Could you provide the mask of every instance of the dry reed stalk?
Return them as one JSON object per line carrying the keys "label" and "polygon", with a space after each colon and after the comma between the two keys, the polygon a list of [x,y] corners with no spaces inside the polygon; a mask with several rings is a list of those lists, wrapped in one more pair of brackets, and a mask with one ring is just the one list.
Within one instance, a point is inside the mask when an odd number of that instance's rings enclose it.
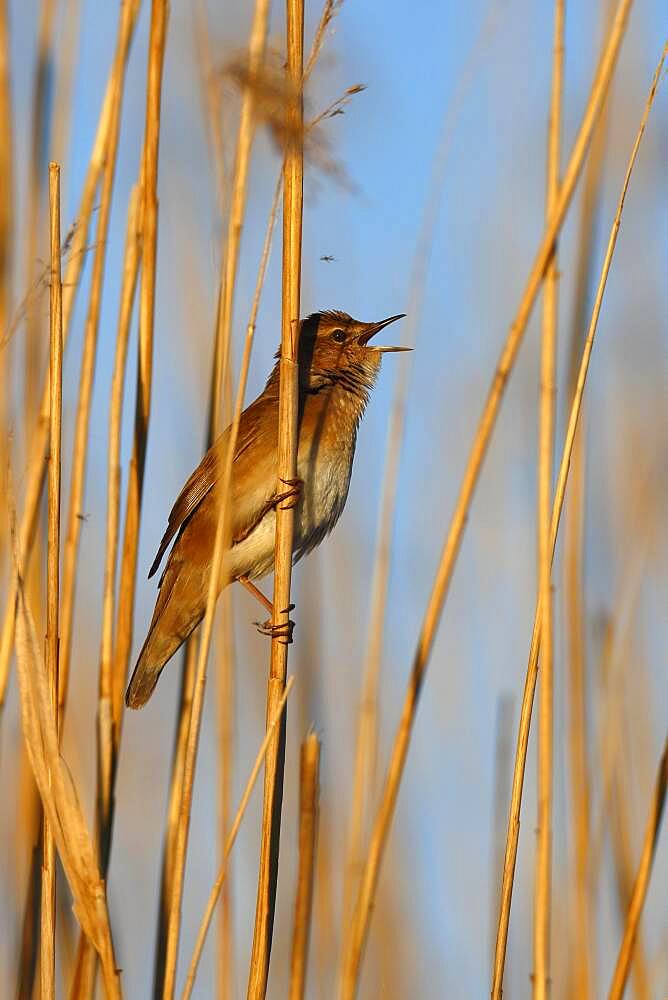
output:
{"label": "dry reed stalk", "polygon": [[573,991],[584,1000],[589,1000],[595,963],[592,954],[593,943],[590,927],[589,876],[590,792],[587,735],[584,582],[583,570],[585,515],[585,430],[583,417],[576,433],[571,463],[569,503],[566,507],[563,533],[564,593],[566,605],[566,630],[568,675],[567,692],[569,721],[567,747],[569,760],[574,862],[573,881],[574,921],[568,960],[572,963]]}
{"label": "dry reed stalk", "polygon": [[[602,631],[601,653],[598,674],[600,689],[596,703],[600,708],[597,730],[599,758],[598,767],[602,787],[596,835],[592,840],[590,874],[592,895],[596,898],[601,872],[600,864],[606,836],[610,834],[618,913],[622,925],[625,920],[632,891],[634,872],[630,829],[629,800],[624,787],[625,779],[630,776],[628,745],[628,687],[626,673],[627,664],[635,661],[630,640],[631,623],[636,617],[639,595],[647,557],[646,532],[639,537],[636,532],[633,539],[633,559],[622,575],[623,582],[613,615],[607,616]],[[632,975],[636,1000],[648,1000],[650,995],[647,957],[642,937],[639,933],[634,946]],[[619,746],[624,746],[625,752],[621,755]],[[634,680],[640,671],[634,670]],[[636,553],[638,543],[642,551]]]}
{"label": "dry reed stalk", "polygon": [[[76,225],[73,232],[70,256],[63,283],[63,343],[66,347],[75,296],[84,262],[91,214],[93,210],[96,190],[103,167],[110,126],[113,94],[112,78],[108,82],[79,206]],[[35,536],[39,506],[45,477],[48,433],[49,392],[47,380],[44,387],[39,418],[32,439],[27,468],[27,485],[19,532],[19,549],[24,566],[28,564]],[[16,580],[14,572],[10,578],[0,640],[0,708],[4,702],[14,639],[16,595]],[[59,700],[62,709],[67,681],[62,671],[59,681]],[[138,7],[136,2],[132,8],[134,29]],[[123,55],[127,59],[130,42],[128,38],[128,47]]]}
{"label": "dry reed stalk", "polygon": [[217,877],[211,891],[199,929],[181,1000],[189,1000],[193,988],[198,966],[216,904],[227,874],[228,861],[245,812],[275,729],[281,720],[286,703],[294,682],[294,677],[289,677],[275,713],[267,729],[226,840],[222,863]]}
{"label": "dry reed stalk", "polygon": [[[234,660],[234,624],[231,591],[227,590],[218,608],[217,631],[215,642],[217,693],[216,699],[220,769],[219,784],[219,814],[220,848],[222,854],[226,843],[232,818],[232,803],[234,768],[233,754],[234,747],[235,691]],[[234,960],[235,956],[233,918],[230,879],[226,878],[220,898],[216,970],[217,991],[219,1000],[232,1000],[235,980]]]}
{"label": "dry reed stalk", "polygon": [[153,982],[153,997],[161,998],[164,986],[166,950],[166,937],[169,918],[169,902],[171,898],[175,843],[182,795],[184,762],[194,687],[197,647],[194,638],[190,638],[185,644],[172,757],[166,827],[163,844],[159,901],[159,911],[156,929]]}
{"label": "dry reed stalk", "polygon": [[[535,896],[534,903],[534,971],[532,991],[535,1000],[548,1000],[551,962],[550,944],[552,900],[553,734],[553,608],[551,582],[552,562],[550,540],[555,419],[558,286],[557,243],[546,268],[543,295],[542,336],[540,375],[538,483],[538,591],[541,610],[541,665],[539,698],[538,799]],[[565,0],[555,0],[554,17],[553,61],[547,151],[546,222],[554,209],[559,193],[564,44]]]}
{"label": "dry reed stalk", "polygon": [[[515,866],[519,836],[521,802],[534,692],[536,683],[541,636],[541,609],[538,601],[536,609],[519,724],[510,808],[493,975],[492,1000],[500,1000],[502,994],[503,976]],[[552,513],[551,536],[551,558],[553,559],[572,453],[589,363],[604,293],[615,247],[627,190],[641,141],[659,81],[665,55],[665,50],[653,80],[628,164],[609,238],[579,369],[558,476]],[[611,38],[616,30],[613,23]]]}
{"label": "dry reed stalk", "polygon": [[120,463],[123,402],[129,339],[139,269],[141,261],[141,217],[142,195],[141,188],[137,184],[133,189],[129,200],[117,334],[110,397],[109,422],[106,549],[100,663],[100,696],[110,702],[112,708],[111,715],[118,743],[123,689],[122,681],[112,672],[116,580],[121,498],[121,467]]}
{"label": "dry reed stalk", "polygon": [[[96,800],[96,832],[99,866],[104,879],[108,871],[113,815],[113,786],[120,735],[120,705],[122,701],[122,684],[114,683],[115,678],[112,671],[113,655],[113,624],[120,500],[120,446],[122,410],[127,351],[141,252],[141,189],[135,185],[129,203],[118,326],[110,399],[107,510],[107,528],[99,685],[101,694],[98,712],[98,766]],[[94,989],[96,962],[95,952],[82,934],[79,939],[71,988],[72,998],[90,996]]]}
{"label": "dry reed stalk", "polygon": [[[626,688],[626,665],[630,656],[630,634],[633,620],[635,619],[649,555],[650,536],[646,519],[640,531],[635,532],[627,564],[622,570],[619,591],[615,599],[612,613],[604,616],[602,646],[598,676],[601,685],[597,702],[599,710],[599,744],[600,800],[595,818],[592,824],[590,878],[591,892],[596,895],[601,875],[601,861],[613,806],[615,776],[627,753],[622,736],[624,719],[625,700],[628,696]],[[641,487],[638,492],[639,497],[644,496],[645,490]]]}
{"label": "dry reed stalk", "polygon": [[351,931],[351,943],[344,966],[343,998],[352,998],[356,991],[360,965],[382,856],[391,822],[408,749],[418,701],[436,630],[458,553],[473,494],[494,426],[507,381],[511,371],[556,238],[572,196],[584,159],[591,134],[611,79],[633,0],[620,0],[611,32],[600,61],[577,137],[565,172],[556,207],[547,226],[496,370],[472,448],[432,591],[425,614],[379,808],[377,814],[369,852]]}
{"label": "dry reed stalk", "polygon": [[[26,893],[23,909],[23,918],[21,926],[19,959],[16,978],[17,982],[15,994],[16,1000],[31,1000],[34,990],[39,936],[38,931],[40,908],[41,882],[42,828],[40,823],[38,836],[30,838],[33,844],[26,887]],[[34,782],[31,769],[29,779],[34,788]],[[39,802],[39,792],[35,789],[34,794]],[[31,827],[22,827],[29,830]]]}
{"label": "dry reed stalk", "polygon": [[32,616],[26,601],[15,528],[12,527],[17,588],[17,631],[16,635],[17,663],[23,733],[34,776],[39,789],[45,815],[51,829],[73,899],[74,912],[83,930],[100,956],[108,1000],[121,999],[120,983],[116,969],[104,883],[98,870],[93,842],[88,831],[71,774],[61,757],[51,691]]}
{"label": "dry reed stalk", "polygon": [[[212,400],[209,431],[209,446],[222,430],[222,407],[223,373],[229,370],[230,343],[234,301],[241,235],[243,228],[247,196],[247,185],[254,131],[254,112],[255,96],[251,86],[245,88],[242,100],[234,163],[230,211],[226,240],[221,258],[221,270],[212,381]],[[251,79],[260,71],[265,54],[270,6],[269,0],[256,0],[248,48],[248,71]]]}
{"label": "dry reed stalk", "polygon": [[[624,787],[624,775],[618,767],[614,775],[609,817],[615,878],[620,925],[624,927],[633,891],[634,875],[633,849],[631,839],[629,808],[629,800]],[[638,929],[633,946],[631,975],[635,1000],[650,1000],[651,994],[647,957],[642,936]]]}
{"label": "dry reed stalk", "polygon": [[[42,220],[42,203],[46,166],[44,161],[50,129],[52,104],[49,80],[53,57],[53,41],[56,6],[55,0],[41,0],[32,100],[28,202],[27,211],[26,266],[27,284],[31,285],[35,279],[41,241],[40,224]],[[37,407],[38,384],[43,358],[40,317],[31,302],[26,315],[26,343],[24,365],[24,426],[26,430],[26,450],[29,430],[33,426]]]}
{"label": "dry reed stalk", "polygon": [[8,466],[10,454],[8,425],[10,410],[11,382],[10,378],[12,353],[9,344],[1,342],[7,328],[11,301],[11,287],[13,256],[14,215],[13,206],[14,188],[13,179],[14,169],[13,162],[14,150],[13,139],[9,32],[7,8],[7,0],[0,0],[0,176],[4,179],[0,188],[0,471],[0,568],[4,565],[7,536],[7,511],[4,469]]}
{"label": "dry reed stalk", "polygon": [[279,179],[271,209],[246,337],[241,370],[224,469],[219,488],[220,504],[206,610],[202,625],[193,690],[183,754],[182,772],[174,778],[180,785],[178,816],[173,836],[173,849],[170,892],[167,902],[167,912],[163,997],[172,997],[174,993],[185,863],[192,799],[194,772],[200,732],[208,653],[213,624],[213,619],[227,531],[229,486],[247,379],[258,308],[268,260],[280,186]]}
{"label": "dry reed stalk", "polygon": [[316,734],[311,730],[302,744],[300,760],[300,791],[299,862],[292,943],[291,974],[289,996],[290,1000],[304,1000],[311,922],[318,823],[319,775],[321,743]]}
{"label": "dry reed stalk", "polygon": [[[49,442],[47,582],[47,625],[45,647],[46,670],[54,725],[58,733],[58,695],[60,576],[60,520],[62,409],[62,281],[61,277],[60,166],[52,161],[49,167],[50,246],[51,261],[50,278],[50,409]],[[53,837],[48,820],[45,816],[43,828],[43,850],[41,900],[40,963],[41,996],[47,1000],[55,1000],[55,939],[56,861]]]}
{"label": "dry reed stalk", "polygon": [[[243,93],[235,151],[227,233],[221,256],[221,266],[213,360],[207,446],[211,445],[230,418],[231,383],[230,352],[235,291],[248,188],[248,177],[255,130],[255,97],[252,87],[246,87]],[[230,698],[234,687],[234,670],[231,647],[226,635],[219,626],[217,647],[217,673],[220,683],[219,712],[221,735],[221,844],[225,843],[229,813],[232,771],[231,706]],[[248,70],[251,77],[261,70],[267,44],[270,4],[269,0],[256,0],[248,45]],[[231,971],[228,961],[223,969],[223,955],[231,956],[232,951],[229,894],[227,888],[222,901],[221,924],[222,943],[218,975],[219,983],[229,982]],[[217,158],[217,171],[222,181],[224,177],[218,118],[220,109],[214,102],[211,107],[213,147]],[[221,601],[219,622],[232,622],[231,593],[225,592]],[[223,183],[218,186],[222,200]]]}
{"label": "dry reed stalk", "polygon": [[[234,303],[240,247],[246,209],[248,178],[255,127],[255,97],[252,87],[247,87],[243,93],[235,151],[227,233],[222,252],[211,389],[207,442],[209,448],[230,419],[231,389],[231,339]],[[225,843],[229,810],[232,772],[232,726],[230,697],[233,690],[234,676],[231,642],[219,630],[219,641],[216,645],[221,693],[221,738],[225,741],[221,748],[221,844]],[[270,0],[256,0],[248,45],[248,70],[251,77],[259,72],[264,60],[267,41],[270,7]],[[220,196],[222,202],[224,176],[219,127],[219,108],[214,101],[211,110],[213,147],[216,157]],[[221,924],[224,939],[220,954],[232,955],[229,895],[226,891],[223,901]],[[231,595],[229,591],[222,596],[219,616],[230,624],[232,616]],[[227,982],[227,993],[230,989],[231,966],[228,962],[219,968],[219,982]]]}
{"label": "dry reed stalk", "polygon": [[646,828],[642,852],[630,902],[625,928],[609,993],[608,1000],[622,1000],[632,958],[634,946],[651,872],[663,814],[668,783],[668,740],[666,740],[660,760]]}
{"label": "dry reed stalk", "polygon": [[[304,0],[286,0],[287,36],[287,78],[295,96],[287,110],[287,120],[294,137],[286,148],[283,172],[284,197],[283,204],[282,330],[279,366],[279,413],[277,466],[278,472],[277,491],[285,481],[295,480],[297,469],[298,352],[300,327],[301,253],[303,202],[303,52]],[[270,745],[266,758],[263,811],[254,934],[247,993],[249,1000],[263,1000],[266,994],[276,897],[285,751],[286,721],[284,715],[281,724]],[[294,510],[280,503],[276,510],[276,521],[272,626],[288,628],[293,546]],[[285,686],[289,645],[276,634],[272,637],[267,696],[267,720],[272,718]]]}
{"label": "dry reed stalk", "polygon": [[133,447],[129,468],[122,556],[113,661],[113,690],[119,694],[116,712],[119,721],[122,713],[122,690],[126,677],[133,636],[137,557],[148,429],[151,400],[156,274],[158,209],[157,187],[162,83],[169,5],[168,0],[152,0],[148,60],[144,146],[140,169],[142,198],[142,257],[139,314],[138,358]]}
{"label": "dry reed stalk", "polygon": [[[154,995],[161,995],[164,984],[166,949],[166,936],[169,919],[169,908],[172,892],[173,856],[181,806],[187,737],[191,719],[195,672],[195,648],[193,639],[188,645],[177,718],[177,735],[175,739],[170,784],[168,818],[163,855],[160,900],[161,909],[157,937],[154,977]],[[255,288],[251,312],[247,328],[231,433],[231,443],[225,459],[229,466],[223,475],[223,496],[227,496],[231,471],[231,457],[235,450],[248,375],[261,293],[264,283],[277,211],[281,180],[279,176],[271,206]]]}
{"label": "dry reed stalk", "polygon": [[492,834],[491,838],[492,856],[492,888],[490,896],[490,918],[489,929],[491,954],[489,958],[493,959],[494,950],[493,941],[493,928],[495,927],[498,898],[502,881],[505,842],[504,833],[504,823],[510,785],[514,707],[514,697],[508,693],[499,695],[497,703],[494,758],[494,799],[492,815]]}
{"label": "dry reed stalk", "polygon": [[[571,463],[569,501],[564,512],[563,543],[564,594],[566,605],[566,643],[568,671],[567,695],[568,701],[568,745],[574,857],[574,921],[569,957],[572,964],[572,986],[577,996],[585,1000],[595,993],[593,943],[589,897],[590,790],[587,745],[586,684],[586,663],[584,639],[584,603],[583,580],[585,459],[584,417],[580,418],[575,438]],[[573,398],[588,308],[588,299],[592,278],[595,224],[598,214],[610,105],[609,100],[604,106],[593,140],[584,176],[575,277],[574,305],[569,349],[567,398]]]}
{"label": "dry reed stalk", "polygon": [[62,622],[61,660],[64,677],[69,677],[71,656],[79,545],[88,453],[89,422],[97,354],[98,335],[105,270],[109,223],[116,167],[125,83],[126,62],[124,54],[129,44],[133,23],[133,6],[138,6],[138,0],[120,6],[117,38],[111,77],[112,95],[109,131],[101,182],[88,309],[85,322],[73,445],[67,526],[63,553]]}

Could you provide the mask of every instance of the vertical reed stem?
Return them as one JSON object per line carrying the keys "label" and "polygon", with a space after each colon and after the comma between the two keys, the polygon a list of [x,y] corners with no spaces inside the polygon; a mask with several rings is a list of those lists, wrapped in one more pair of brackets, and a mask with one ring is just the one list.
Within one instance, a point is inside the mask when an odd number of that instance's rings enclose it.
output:
{"label": "vertical reed stem", "polygon": [[[569,952],[573,988],[580,1000],[588,1000],[596,994],[594,973],[596,967],[590,910],[590,795],[588,765],[586,693],[587,687],[587,670],[584,629],[583,557],[585,514],[585,420],[583,414],[575,438],[570,477],[570,496],[564,515],[564,540],[563,577],[564,585],[568,703],[568,741],[573,840],[573,924],[572,947]],[[599,206],[610,104],[608,100],[592,140],[592,146],[584,176],[577,244],[574,303],[570,337],[566,399],[572,398],[585,334],[592,278],[594,239]],[[610,12],[608,8],[603,19],[607,28]]]}
{"label": "vertical reed stem", "polygon": [[[0,189],[0,342],[5,335],[10,307],[13,258],[14,214],[14,147],[13,142],[9,29],[7,7],[7,0],[0,0],[0,175],[3,179]],[[7,468],[10,456],[8,420],[11,409],[11,345],[6,342],[0,345],[0,470]],[[0,480],[0,575],[4,570],[5,547],[9,552],[10,545],[6,546],[7,500],[3,470]],[[0,691],[0,705],[2,700]]]}
{"label": "vertical reed stem", "polygon": [[[541,609],[541,655],[538,764],[538,838],[537,845],[534,924],[534,953],[535,969],[533,988],[534,1000],[548,1000],[550,978],[551,878],[552,861],[553,763],[553,654],[550,527],[551,516],[556,383],[555,378],[557,328],[558,278],[556,243],[545,273],[543,300],[543,320],[540,389],[538,515],[538,553],[539,598]],[[548,136],[546,202],[546,222],[550,216],[558,199],[563,65],[564,0],[555,0],[552,80]]]}
{"label": "vertical reed stem", "polygon": [[[51,260],[50,279],[50,413],[49,436],[47,590],[46,670],[56,730],[58,726],[59,589],[61,462],[62,386],[62,302],[60,224],[60,166],[51,162],[49,169],[50,241]],[[42,998],[55,998],[55,895],[56,861],[54,841],[48,820],[44,818],[44,832],[41,915],[40,968]]]}
{"label": "vertical reed stem", "polygon": [[[293,100],[288,110],[288,134],[293,137],[286,149],[284,166],[282,332],[279,368],[278,493],[282,482],[296,478],[298,382],[298,354],[300,323],[301,248],[303,200],[303,103],[302,94],[304,7],[303,0],[286,0],[287,26],[287,67]],[[255,923],[248,989],[248,1000],[263,1000],[266,993],[276,899],[286,731],[285,714],[267,752],[265,772],[264,799]],[[272,626],[288,626],[292,561],[294,511],[279,505],[276,514],[275,569]],[[267,698],[267,722],[272,718],[285,686],[288,645],[277,636],[273,636]]]}
{"label": "vertical reed stem", "polygon": [[290,1000],[304,1000],[311,922],[318,821],[319,774],[321,744],[315,732],[309,732],[302,745],[300,760],[300,812],[299,835],[299,862],[292,945],[291,976],[289,996]]}
{"label": "vertical reed stem", "polygon": [[85,324],[75,426],[66,535],[63,548],[63,576],[61,665],[65,681],[69,676],[69,666],[71,658],[77,571],[88,453],[88,436],[97,353],[99,323],[101,312],[110,216],[117,158],[124,90],[126,61],[124,55],[131,36],[134,15],[133,7],[138,7],[138,0],[132,1],[120,7],[117,38],[112,76],[112,95],[109,134],[102,177],[89,301]]}
{"label": "vertical reed stem", "polygon": [[660,760],[646,828],[642,852],[632,894],[624,933],[609,993],[609,1000],[622,1000],[629,972],[634,946],[651,872],[664,809],[668,779],[668,740],[666,740]]}
{"label": "vertical reed stem", "polygon": [[181,1000],[189,1000],[194,984],[195,977],[207,934],[217,901],[227,875],[229,858],[252,792],[268,748],[273,733],[281,718],[290,692],[294,683],[294,675],[287,680],[283,694],[278,704],[276,712],[269,724],[226,840],[221,864],[218,875],[210,893],[198,933]]}

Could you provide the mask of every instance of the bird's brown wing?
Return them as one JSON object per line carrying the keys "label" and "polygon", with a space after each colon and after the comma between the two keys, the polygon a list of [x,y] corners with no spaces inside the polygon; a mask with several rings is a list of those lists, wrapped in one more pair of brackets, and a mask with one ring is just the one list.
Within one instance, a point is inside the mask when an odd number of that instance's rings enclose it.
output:
{"label": "bird's brown wing", "polygon": [[[267,500],[275,486],[277,427],[277,399],[272,395],[263,394],[241,414],[232,472],[231,492],[232,496],[231,529],[233,539],[247,533],[260,513],[264,511]],[[167,527],[148,575],[150,579],[155,574],[166,551],[174,537],[223,474],[223,466],[230,430],[229,426],[220,436],[188,479],[171,510]]]}

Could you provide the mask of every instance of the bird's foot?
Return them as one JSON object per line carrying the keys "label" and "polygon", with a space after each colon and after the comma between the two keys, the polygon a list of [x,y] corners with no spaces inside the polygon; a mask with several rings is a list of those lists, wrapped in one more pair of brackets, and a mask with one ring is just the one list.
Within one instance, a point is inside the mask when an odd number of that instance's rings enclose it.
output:
{"label": "bird's foot", "polygon": [[280,505],[282,510],[286,510],[294,508],[297,504],[302,494],[304,484],[302,478],[286,479],[281,478],[280,482],[290,488],[285,491],[276,494],[273,500],[273,506],[277,507]]}
{"label": "bird's foot", "polygon": [[[279,623],[273,623],[271,619],[268,619],[264,622],[254,622],[260,634],[276,639],[286,645],[293,643],[293,634],[295,623],[292,619]],[[280,613],[287,614],[295,608],[295,604],[291,604]]]}

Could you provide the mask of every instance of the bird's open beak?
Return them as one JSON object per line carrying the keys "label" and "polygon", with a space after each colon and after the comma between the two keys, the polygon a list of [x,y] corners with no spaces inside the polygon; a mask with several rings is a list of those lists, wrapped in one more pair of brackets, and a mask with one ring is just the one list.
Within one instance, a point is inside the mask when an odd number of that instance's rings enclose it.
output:
{"label": "bird's open beak", "polygon": [[413,350],[409,347],[373,345],[369,344],[370,339],[381,330],[390,324],[400,319],[405,317],[405,314],[397,314],[374,324],[369,324],[362,335],[357,339],[361,346],[366,346],[371,350],[380,353],[400,352]]}

